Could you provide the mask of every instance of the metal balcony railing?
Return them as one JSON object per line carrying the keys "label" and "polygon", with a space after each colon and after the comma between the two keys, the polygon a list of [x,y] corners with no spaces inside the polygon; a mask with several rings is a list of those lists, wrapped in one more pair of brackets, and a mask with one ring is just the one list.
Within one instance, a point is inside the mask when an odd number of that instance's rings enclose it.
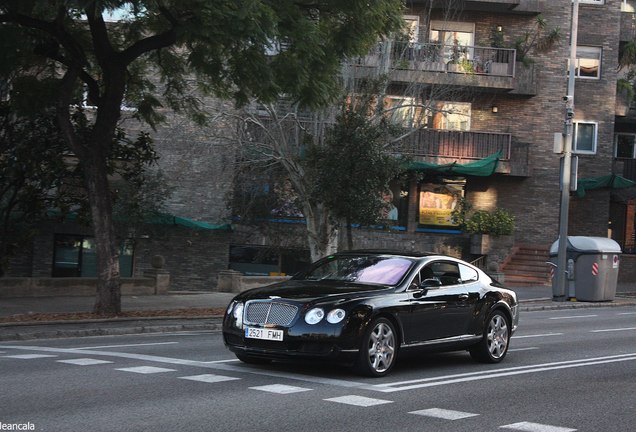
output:
{"label": "metal balcony railing", "polygon": [[390,61],[389,66],[395,69],[458,73],[510,77],[515,75],[516,50],[512,49],[472,46],[452,45],[445,45],[437,43],[412,43],[386,42],[376,46],[369,55],[358,60],[358,65],[381,67],[388,64],[382,59],[387,56]]}
{"label": "metal balcony railing", "polygon": [[511,151],[511,134],[504,133],[461,131],[430,129],[420,129],[404,137],[396,146],[396,150],[402,153],[418,157],[437,157],[457,159],[467,159],[471,160],[482,159],[495,153],[501,151],[502,155],[501,160],[509,162]]}

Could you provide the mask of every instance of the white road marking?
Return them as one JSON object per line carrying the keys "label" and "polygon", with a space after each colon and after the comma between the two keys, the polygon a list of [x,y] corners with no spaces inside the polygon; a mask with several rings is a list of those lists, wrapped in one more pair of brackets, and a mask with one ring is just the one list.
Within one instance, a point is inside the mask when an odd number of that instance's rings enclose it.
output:
{"label": "white road marking", "polygon": [[2,356],[6,358],[21,359],[36,359],[43,358],[57,357],[59,356],[55,355],[35,354],[23,354],[19,355],[14,355]]}
{"label": "white road marking", "polygon": [[292,386],[279,384],[275,384],[273,385],[269,385],[253,387],[249,387],[250,389],[280,394],[288,394],[309,391],[313,389]]}
{"label": "white road marking", "polygon": [[592,366],[611,363],[627,361],[636,361],[636,353],[577,360],[547,363],[509,368],[502,369],[459,374],[427,378],[416,380],[380,384],[373,386],[379,391],[387,393],[429,387],[481,380],[525,374],[587,366]]}
{"label": "white road marking", "polygon": [[636,315],[636,312],[624,312],[622,313],[618,313],[618,315]]}
{"label": "white road marking", "polygon": [[73,348],[71,349],[83,350],[98,349],[111,348],[134,347],[149,346],[164,345],[177,344],[180,342],[162,342],[158,343],[154,343],[132,344],[110,345],[97,346],[93,346]]}
{"label": "white road marking", "polygon": [[562,333],[548,333],[546,334],[524,335],[522,336],[512,336],[512,339],[535,338],[536,337],[543,337],[560,336],[564,334]]}
{"label": "white road marking", "polygon": [[578,429],[574,429],[554,426],[542,424],[526,422],[517,423],[503,426],[499,428],[509,429],[527,432],[573,432]]}
{"label": "white road marking", "polygon": [[374,406],[384,404],[393,403],[393,401],[384,400],[371,398],[360,396],[352,395],[348,395],[350,396],[345,396],[327,399],[323,400],[327,401],[345,404],[364,407]]}
{"label": "white road marking", "polygon": [[201,375],[189,376],[179,377],[179,379],[189,380],[194,381],[209,383],[213,383],[229,381],[234,380],[240,380],[240,378],[225,376],[221,375],[207,374],[203,374]]}
{"label": "white road marking", "polygon": [[176,358],[119,352],[80,350],[32,346],[8,345],[0,345],[0,349],[11,349],[27,351],[38,351],[46,353],[58,353],[80,355],[102,356],[137,360],[142,361],[203,368],[264,376],[270,378],[275,377],[316,384],[337,386],[344,388],[353,388],[361,390],[388,393],[435,386],[447,385],[464,382],[505,377],[523,374],[538,373],[569,368],[590,366],[629,361],[636,361],[636,352],[627,354],[540,364],[533,364],[524,366],[494,370],[490,369],[476,372],[434,377],[402,382],[391,382],[383,384],[371,384],[367,382],[319,377],[300,373],[284,372],[268,369],[252,368],[248,366],[223,363],[210,364],[206,362]]}
{"label": "white road marking", "polygon": [[141,367],[119,368],[115,370],[121,371],[137,373],[144,374],[148,374],[161,373],[177,371],[175,369],[171,369],[149,366],[139,366]]}
{"label": "white road marking", "polygon": [[220,360],[213,361],[209,361],[201,362],[207,364],[226,363],[239,362],[241,361],[235,358],[234,359]]}
{"label": "white road marking", "polygon": [[636,330],[636,327],[631,327],[629,328],[620,328],[608,329],[592,330],[589,332],[594,333],[615,332],[626,331],[631,331]]}
{"label": "white road marking", "polygon": [[56,362],[83,366],[103,364],[109,364],[114,362],[103,360],[94,359],[88,358],[79,358],[77,359],[61,360],[57,360]]}
{"label": "white road marking", "polygon": [[552,317],[548,319],[550,320],[564,320],[569,319],[586,318],[595,317],[599,316],[595,314],[592,314],[588,315],[578,315],[570,316]]}
{"label": "white road marking", "polygon": [[538,347],[527,347],[525,348],[519,348],[509,349],[508,352],[516,352],[523,351],[536,350],[540,348]]}
{"label": "white road marking", "polygon": [[443,409],[437,408],[431,408],[427,409],[409,412],[409,414],[412,414],[430,417],[443,419],[448,420],[456,420],[478,416],[479,414],[450,410]]}

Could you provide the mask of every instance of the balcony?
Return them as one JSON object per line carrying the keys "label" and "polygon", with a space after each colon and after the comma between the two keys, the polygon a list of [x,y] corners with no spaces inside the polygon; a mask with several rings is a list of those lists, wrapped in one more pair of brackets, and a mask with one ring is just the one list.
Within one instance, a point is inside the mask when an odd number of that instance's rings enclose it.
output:
{"label": "balcony", "polygon": [[[537,14],[541,12],[538,4],[538,0],[464,0],[457,7],[464,11],[481,11],[499,13],[526,14]],[[428,4],[432,2],[434,8],[443,8],[448,6],[448,0],[412,0],[412,4]]]}
{"label": "balcony", "polygon": [[485,158],[499,151],[502,155],[496,172],[516,176],[528,176],[528,145],[523,143],[513,143],[511,134],[505,133],[466,131],[457,131],[433,129],[419,129],[410,134],[404,136],[396,146],[396,151],[402,154],[407,155],[418,161],[440,164],[444,164],[452,162],[465,163]]}
{"label": "balcony", "polygon": [[533,67],[517,66],[516,57],[516,50],[499,48],[471,46],[443,46],[436,43],[403,44],[389,42],[379,45],[368,55],[357,60],[351,67],[355,77],[366,77],[381,73],[388,73],[392,82],[408,84],[416,83],[477,88],[488,92],[499,93],[503,92],[522,95],[536,95],[536,81]]}

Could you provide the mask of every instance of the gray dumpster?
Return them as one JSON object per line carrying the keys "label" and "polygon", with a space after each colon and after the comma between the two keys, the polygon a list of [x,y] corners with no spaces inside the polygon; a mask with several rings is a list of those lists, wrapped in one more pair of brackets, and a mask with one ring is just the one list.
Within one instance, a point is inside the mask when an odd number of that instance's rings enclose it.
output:
{"label": "gray dumpster", "polygon": [[[569,297],[574,297],[579,301],[612,301],[615,297],[621,250],[619,244],[611,239],[600,237],[568,236],[567,259],[570,263],[568,278],[570,284]],[[556,265],[558,252],[558,240],[552,244],[550,251],[550,261]],[[553,284],[556,284],[556,277],[553,277]]]}

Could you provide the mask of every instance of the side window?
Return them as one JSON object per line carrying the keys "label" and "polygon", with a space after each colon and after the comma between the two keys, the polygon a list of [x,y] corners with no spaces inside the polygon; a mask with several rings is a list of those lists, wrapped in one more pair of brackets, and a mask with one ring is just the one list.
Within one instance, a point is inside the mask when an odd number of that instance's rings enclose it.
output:
{"label": "side window", "polygon": [[456,285],[461,283],[460,273],[459,268],[457,263],[451,262],[441,262],[433,262],[430,266],[435,276],[439,278],[443,286]]}
{"label": "side window", "polygon": [[478,272],[473,269],[464,265],[460,264],[459,263],[459,268],[461,281],[462,283],[473,282],[478,280]]}

